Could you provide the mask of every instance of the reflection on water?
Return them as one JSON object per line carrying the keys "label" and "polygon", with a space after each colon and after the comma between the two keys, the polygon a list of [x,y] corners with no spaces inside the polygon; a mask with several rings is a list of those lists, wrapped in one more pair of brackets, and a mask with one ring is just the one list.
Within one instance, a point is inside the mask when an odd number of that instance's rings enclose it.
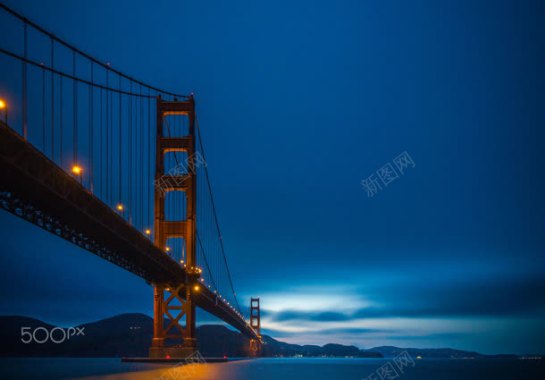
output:
{"label": "reflection on water", "polygon": [[[374,373],[378,368],[387,363],[389,359],[277,359],[269,358],[254,360],[244,360],[225,363],[195,364],[184,366],[175,366],[168,364],[122,363],[118,358],[88,359],[64,358],[19,358],[15,359],[0,359],[1,378],[12,379],[97,379],[174,380],[184,379],[191,380],[328,380],[336,379],[361,380]],[[545,380],[545,360],[425,360],[417,360],[415,366],[408,369],[396,379],[405,380],[511,380],[515,379],[534,380]]]}

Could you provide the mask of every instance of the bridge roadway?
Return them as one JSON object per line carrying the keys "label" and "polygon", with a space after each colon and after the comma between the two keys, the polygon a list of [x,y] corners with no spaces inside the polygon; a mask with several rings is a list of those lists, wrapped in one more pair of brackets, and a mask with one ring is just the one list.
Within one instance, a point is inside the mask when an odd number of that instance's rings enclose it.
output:
{"label": "bridge roadway", "polygon": [[[173,288],[185,281],[187,272],[178,263],[157,247],[146,237],[108,206],[83,186],[76,179],[39,151],[0,120],[0,206],[10,212],[97,255],[102,258],[133,273],[151,283],[170,283]],[[244,319],[231,309],[229,305],[205,286],[201,286],[199,292],[195,294],[197,306],[226,322],[250,339],[258,339],[257,334]]]}

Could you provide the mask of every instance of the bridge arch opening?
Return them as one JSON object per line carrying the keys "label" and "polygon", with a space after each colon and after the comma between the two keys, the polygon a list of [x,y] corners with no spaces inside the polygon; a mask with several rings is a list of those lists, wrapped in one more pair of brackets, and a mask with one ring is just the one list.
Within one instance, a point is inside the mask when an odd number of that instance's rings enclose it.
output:
{"label": "bridge arch opening", "polygon": [[164,114],[163,119],[163,137],[173,138],[180,137],[188,136],[190,133],[190,122],[188,113],[184,112],[177,112],[171,111]]}
{"label": "bridge arch opening", "polygon": [[176,151],[166,151],[163,156],[164,162],[164,171],[165,175],[185,175],[189,173],[189,163],[187,151]]}
{"label": "bridge arch opening", "polygon": [[165,221],[187,221],[187,198],[185,192],[181,191],[171,191],[165,194]]}

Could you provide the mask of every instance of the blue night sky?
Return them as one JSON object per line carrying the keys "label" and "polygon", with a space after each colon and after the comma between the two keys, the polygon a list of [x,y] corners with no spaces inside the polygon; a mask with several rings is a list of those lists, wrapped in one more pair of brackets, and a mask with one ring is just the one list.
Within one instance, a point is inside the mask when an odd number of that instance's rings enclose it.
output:
{"label": "blue night sky", "polygon": [[[461,348],[488,353],[545,353],[545,155],[545,3],[540,1],[274,1],[128,1],[10,0],[5,3],[83,50],[142,80],[183,93],[194,91],[225,244],[240,301],[249,306],[249,296],[261,296],[264,332],[288,342],[320,344],[335,342],[367,348],[379,345]],[[153,290],[141,279],[4,212],[0,212],[1,314],[31,315],[49,322],[70,325],[128,312],[152,313]],[[406,150],[416,165],[370,198],[360,182]]]}

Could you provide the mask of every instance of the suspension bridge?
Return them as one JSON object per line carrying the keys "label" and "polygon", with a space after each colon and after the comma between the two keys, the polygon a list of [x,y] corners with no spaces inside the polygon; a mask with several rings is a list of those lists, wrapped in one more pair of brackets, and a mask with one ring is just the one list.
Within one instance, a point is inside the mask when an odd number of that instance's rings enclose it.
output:
{"label": "suspension bridge", "polygon": [[181,358],[192,354],[197,350],[196,329],[196,307],[200,308],[229,324],[248,338],[248,354],[257,357],[261,350],[259,298],[251,298],[249,321],[245,318],[238,301],[223,244],[193,94],[183,95],[161,89],[134,78],[81,50],[0,3],[0,25],[8,29],[0,46],[0,207],[142,278],[154,288],[154,330],[149,353],[150,358]]}

